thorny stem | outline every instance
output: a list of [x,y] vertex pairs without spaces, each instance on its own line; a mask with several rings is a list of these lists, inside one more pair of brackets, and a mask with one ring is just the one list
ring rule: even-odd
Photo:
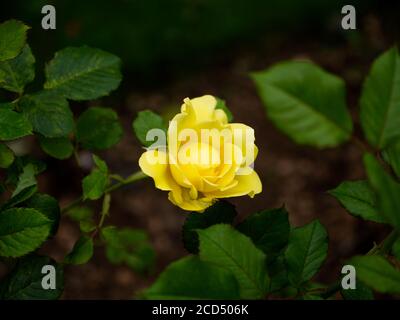
[[[104,193],[107,194],[118,189],[122,187],[138,181],[147,177],[142,171],[138,171],[131,175],[125,179],[114,184],[107,188]],[[70,203],[63,208],[61,209],[61,213],[64,213],[81,203],[85,202],[85,201],[82,196],[81,196]]]

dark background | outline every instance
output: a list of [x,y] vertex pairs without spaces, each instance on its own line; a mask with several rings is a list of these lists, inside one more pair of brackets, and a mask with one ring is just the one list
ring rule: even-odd
[[[37,59],[37,78],[27,91],[38,89],[42,84],[44,63],[52,58],[54,52],[66,46],[88,45],[104,49],[122,57],[124,78],[121,88],[108,97],[91,103],[70,103],[76,116],[89,105],[101,105],[114,108],[120,115],[125,131],[122,141],[111,150],[99,154],[106,159],[113,172],[126,176],[139,168],[137,162],[142,150],[131,129],[131,123],[138,111],[145,109],[155,110],[167,118],[177,112],[183,98],[211,94],[225,99],[237,122],[247,123],[256,130],[256,142],[260,151],[255,167],[263,182],[263,193],[252,199],[245,197],[232,199],[239,212],[238,221],[254,211],[285,205],[289,211],[291,223],[298,227],[318,217],[328,230],[330,241],[328,258],[317,280],[326,283],[336,279],[340,270],[340,264],[352,255],[368,251],[375,241],[382,239],[388,231],[380,225],[355,219],[346,213],[326,191],[335,187],[343,180],[364,178],[360,149],[350,143],[337,148],[322,151],[296,145],[276,129],[266,117],[254,86],[249,77],[249,72],[263,69],[278,61],[300,57],[311,59],[327,70],[344,78],[347,85],[349,107],[356,125],[356,135],[361,136],[358,121],[358,99],[362,82],[374,57],[395,43],[400,34],[400,5],[389,1],[251,0],[243,1],[221,0],[166,0],[30,1],[3,1],[0,5],[0,20],[19,19],[31,26],[28,40]],[[151,284],[155,277],[170,262],[186,254],[181,242],[181,227],[186,214],[167,200],[167,194],[155,189],[151,181],[147,180],[113,193],[111,216],[106,222],[121,227],[142,228],[148,232],[157,253],[157,263],[154,274],[147,277],[137,274],[126,266],[113,266],[106,260],[103,248],[97,248],[92,260],[84,266],[67,266],[64,299],[110,298],[115,299],[132,298],[137,292]],[[24,139],[18,143],[22,152],[31,152],[48,163],[48,171],[40,177],[40,189],[58,198],[62,206],[80,195],[80,179],[90,171],[90,153],[80,153],[83,169],[78,167],[74,159],[59,161],[46,157],[39,149],[35,139]],[[79,234],[77,225],[65,217],[56,236],[42,250],[59,260],[71,249]],[[341,9],[344,4],[353,4],[357,11],[357,31],[345,31],[340,28]],[[41,30],[41,6],[52,3],[57,9],[57,30]]]

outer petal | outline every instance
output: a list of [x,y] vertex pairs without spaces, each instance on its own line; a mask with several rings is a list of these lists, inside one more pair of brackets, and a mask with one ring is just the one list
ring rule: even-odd
[[181,201],[177,201],[177,200],[172,192],[169,193],[168,197],[171,202],[176,205],[185,210],[190,211],[195,211],[202,212],[208,207],[212,205],[213,201],[211,198],[191,199],[189,192],[191,192],[187,189],[183,189],[182,196],[183,196]]
[[228,119],[227,115],[224,110],[220,109],[216,109],[214,113],[214,116],[216,120],[223,124],[227,124],[228,123]]
[[232,130],[233,134],[233,139],[234,144],[242,150],[244,160],[242,165],[248,166],[254,162],[258,154],[258,149],[254,143],[255,139],[254,133],[254,129],[246,125],[239,123],[232,123],[227,126]]
[[254,170],[250,174],[246,175],[239,175],[234,178],[239,182],[236,184],[232,184],[232,188],[223,188],[218,191],[211,192],[206,194],[207,197],[224,198],[241,196],[245,195],[249,195],[250,197],[254,197],[254,195],[260,193],[262,190],[262,184],[260,179],[258,175]]
[[192,99],[185,98],[182,108],[182,112],[187,112],[190,114],[193,110],[196,116],[197,122],[206,122],[214,120],[214,112],[217,102],[214,96],[208,95],[203,96]]
[[168,146],[169,153],[177,160],[178,151],[181,144],[179,140],[179,135],[182,130],[188,128],[192,128],[196,126],[196,119],[194,113],[190,115],[185,112],[178,114],[170,121],[167,134]]
[[181,200],[181,190],[180,186],[176,183],[171,174],[169,169],[168,158],[166,153],[158,150],[148,150],[142,154],[139,160],[139,165],[142,171],[147,175],[153,178],[156,187],[161,190],[172,191],[177,199]]

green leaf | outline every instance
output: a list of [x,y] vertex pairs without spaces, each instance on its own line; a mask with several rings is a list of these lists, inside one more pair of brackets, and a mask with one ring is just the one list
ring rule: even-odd
[[252,75],[258,89],[259,94],[265,105],[269,117],[275,125],[297,143],[309,145],[321,148],[337,146],[350,138],[352,130],[352,120],[346,106],[345,95],[345,85],[343,80],[327,72],[310,62],[302,61],[291,61],[278,64],[266,70]]
[[108,167],[105,161],[104,161],[99,157],[98,156],[93,154],[93,160],[98,169],[102,172],[106,174],[108,173]]
[[73,220],[77,222],[79,222],[80,230],[85,233],[88,233],[94,231],[97,227],[93,219],[93,212],[91,208],[82,206],[80,207],[75,207],[67,211],[68,216]]
[[27,44],[22,51],[18,56],[11,60],[1,61],[0,64],[0,73],[3,73],[2,82],[0,80],[0,87],[10,91],[22,94],[26,85],[34,80],[35,75],[35,71],[34,67],[35,59],[30,48]]
[[60,219],[60,208],[57,200],[50,196],[46,194],[35,193],[28,201],[26,201],[24,205],[29,208],[32,208],[37,210],[47,217],[51,222],[51,226],[50,235],[55,235],[57,231],[59,225]]
[[392,250],[392,254],[399,260],[400,260],[400,238],[398,238],[394,243],[391,250]]
[[293,286],[300,287],[305,282],[311,279],[319,269],[327,256],[328,243],[327,234],[325,228],[321,225],[319,221],[316,220],[304,226],[292,229],[290,233],[288,246],[285,253],[288,270],[288,277]]
[[79,225],[81,232],[86,233],[88,233],[94,231],[97,227],[97,226],[93,220],[83,220],[79,222]]
[[108,108],[92,107],[81,114],[77,122],[77,140],[81,143],[84,148],[91,150],[100,150],[109,148],[119,142],[123,134],[123,130],[119,122],[117,113]]
[[93,254],[93,242],[92,238],[89,237],[84,235],[85,236],[81,236],[75,244],[71,252],[65,257],[64,261],[65,263],[78,265],[87,263],[91,258]]
[[155,261],[155,252],[149,241],[146,233],[142,230],[137,230],[128,228],[118,229],[112,226],[102,228],[101,234],[106,244],[106,255],[109,261],[114,264],[120,264],[125,263],[135,271],[143,273],[152,269]]
[[83,198],[85,199],[96,200],[100,198],[103,194],[107,186],[108,182],[108,176],[99,170],[98,169],[94,169],[89,175],[84,178],[82,182],[83,194]]
[[400,140],[399,140],[389,146],[384,150],[382,154],[385,160],[393,169],[393,170],[397,176],[398,177],[400,178]]
[[385,223],[386,219],[381,215],[379,213],[377,209],[376,196],[374,192],[371,188],[367,181],[362,180],[358,181],[348,181],[342,182],[339,186],[334,189],[328,192],[337,199],[350,213],[363,219],[368,220],[374,221],[380,223]]
[[3,102],[5,103],[0,103],[0,109],[13,110],[14,110],[15,104],[16,103],[10,102]]
[[6,145],[2,143],[0,143],[0,168],[8,168],[13,162],[15,157],[13,151]]
[[39,160],[35,159],[30,156],[19,156],[21,157],[16,157],[16,158],[12,165],[8,168],[7,169],[7,178],[6,183],[12,185],[16,186],[18,182],[20,176],[23,172],[25,168],[29,164],[33,166],[34,170],[34,174],[37,175],[45,171],[46,167],[46,163],[43,162]]
[[118,87],[122,78],[120,70],[120,59],[116,56],[104,51],[84,46],[77,48],[72,47],[66,48],[56,53],[54,59],[50,61],[45,70],[46,76],[46,82],[44,86],[47,89],[52,89],[72,100],[92,100],[107,95]]
[[288,214],[285,208],[276,208],[278,209],[266,210],[251,215],[245,220],[237,226],[238,230],[252,239],[253,243],[261,250],[265,253],[268,258],[276,257],[286,246],[288,242],[290,227],[288,219]]
[[[61,297],[64,286],[64,278],[62,266],[58,264],[48,257],[33,255],[29,255],[19,260],[13,270],[3,281],[0,285],[0,299],[9,300],[55,300]],[[44,278],[47,275],[42,272],[44,266],[53,266],[55,269],[55,278],[56,284],[55,289],[43,289],[42,282],[43,280],[47,284]]]
[[188,256],[172,263],[167,267],[152,286],[144,292],[144,297],[150,299],[187,300],[191,299],[195,300],[208,299],[239,299],[239,291],[237,282],[235,278],[229,271],[210,264],[205,263],[195,256]]
[[341,292],[342,297],[346,300],[373,300],[374,296],[373,292],[369,287],[365,286],[362,282],[357,280],[356,285],[356,289],[342,289]]
[[79,222],[80,221],[87,220],[91,219],[93,215],[93,211],[89,207],[85,207],[81,206],[79,207],[74,207],[67,211],[68,216],[75,221]]
[[0,111],[0,140],[12,140],[20,138],[32,134],[32,126],[24,115],[13,111],[8,109],[2,108]]
[[361,123],[366,137],[370,144],[380,149],[383,149],[400,136],[400,56],[397,48],[395,47],[387,51],[376,59],[372,66],[368,76],[365,81],[362,92],[360,102],[361,108],[360,113]]
[[283,253],[282,255],[280,255],[270,262],[267,266],[268,273],[271,279],[270,283],[270,287],[269,291],[271,292],[275,292],[289,285],[286,262],[284,255]]
[[9,257],[18,257],[33,251],[41,245],[47,238],[50,232],[51,226],[51,221],[43,214],[37,210],[29,208],[13,208],[0,212],[0,256]]
[[370,256],[357,256],[352,258],[348,264],[353,265],[356,269],[357,273],[357,277],[364,283],[375,290],[384,293],[396,294],[400,294],[400,271],[396,269],[386,260],[382,256],[372,255]]
[[322,296],[322,294],[328,290],[327,286],[323,284],[317,282],[313,282],[309,282],[304,284],[301,290],[298,291],[298,293],[301,296],[297,299],[299,300],[325,300]]
[[69,139],[64,137],[56,138],[48,138],[41,136],[40,135],[39,139],[40,145],[43,151],[49,155],[57,159],[63,160],[69,158],[73,153],[74,149],[73,145]]
[[183,226],[183,240],[185,248],[191,253],[198,253],[199,249],[199,242],[198,235],[196,230],[201,229],[205,229],[213,225],[221,223],[230,224],[232,223],[237,213],[234,206],[228,202],[221,200],[223,201],[218,201],[213,205],[205,210],[203,213],[193,212],[188,215]]
[[400,184],[395,181],[383,168],[373,156],[367,153],[364,157],[364,164],[367,172],[368,180],[377,195],[377,202],[379,210],[389,224],[390,223],[394,227],[400,230]]
[[23,96],[19,103],[21,110],[31,123],[35,132],[37,132],[48,138],[65,137],[74,129],[74,124],[73,115],[69,107],[68,102],[66,99],[51,92],[43,91],[35,94]]
[[31,164],[27,164],[23,169],[23,171],[19,177],[17,185],[12,195],[12,197],[14,197],[21,193],[24,190],[32,186],[36,185],[35,172],[34,166]]
[[225,101],[219,98],[215,98],[217,99],[217,102],[216,109],[220,109],[224,111],[226,113],[228,120],[228,122],[232,122],[233,120],[233,115],[229,109],[226,105]]
[[100,198],[104,193],[108,184],[109,180],[108,175],[108,169],[106,163],[99,158],[95,155],[92,156],[97,167],[87,176],[83,179],[82,183],[83,193],[83,198],[86,199],[96,200]]
[[0,208],[0,210],[3,210],[8,209],[14,207],[30,198],[31,197],[37,192],[37,188],[36,184],[31,186],[27,187],[4,203]]
[[6,77],[7,79],[7,74],[2,70],[0,70],[0,87],[3,82],[4,84]]
[[163,119],[157,114],[149,110],[139,111],[138,115],[133,122],[132,126],[136,136],[139,140],[144,146],[148,147],[156,141],[149,141],[145,138],[148,132],[153,129],[159,129],[166,132],[166,126]]
[[15,58],[20,52],[23,48],[25,44],[26,40],[26,33],[29,27],[19,21],[15,20],[8,20],[0,25],[0,61],[2,61]]
[[269,285],[269,278],[265,270],[265,262],[266,258],[264,254],[261,250],[257,249],[250,239],[234,229],[230,226],[225,224],[218,224],[210,227],[204,230],[198,230],[200,242],[200,256],[201,260],[217,265],[233,273],[239,284],[240,290],[240,297],[243,299],[259,299],[264,297]]
[[[0,210],[4,210],[15,206],[29,199],[32,195],[36,193],[37,189],[35,174],[37,173],[36,169],[33,163],[28,163],[22,167],[22,172],[18,172],[19,175],[16,182],[16,187],[10,199],[5,203],[1,206]],[[13,165],[9,169],[19,162],[20,158],[17,158]]]

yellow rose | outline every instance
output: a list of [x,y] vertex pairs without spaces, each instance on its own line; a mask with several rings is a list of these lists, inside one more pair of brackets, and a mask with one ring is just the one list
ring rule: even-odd
[[192,99],[186,98],[180,112],[170,121],[166,139],[167,146],[150,148],[140,156],[139,163],[141,170],[147,175],[153,178],[156,187],[162,190],[169,191],[169,201],[185,210],[196,211],[202,211],[211,205],[219,198],[226,198],[247,195],[252,197],[262,191],[262,185],[258,175],[253,169],[254,160],[257,154],[257,148],[254,143],[254,130],[246,125],[238,123],[228,123],[226,113],[221,109],[216,109],[217,101],[215,97],[208,95]]

